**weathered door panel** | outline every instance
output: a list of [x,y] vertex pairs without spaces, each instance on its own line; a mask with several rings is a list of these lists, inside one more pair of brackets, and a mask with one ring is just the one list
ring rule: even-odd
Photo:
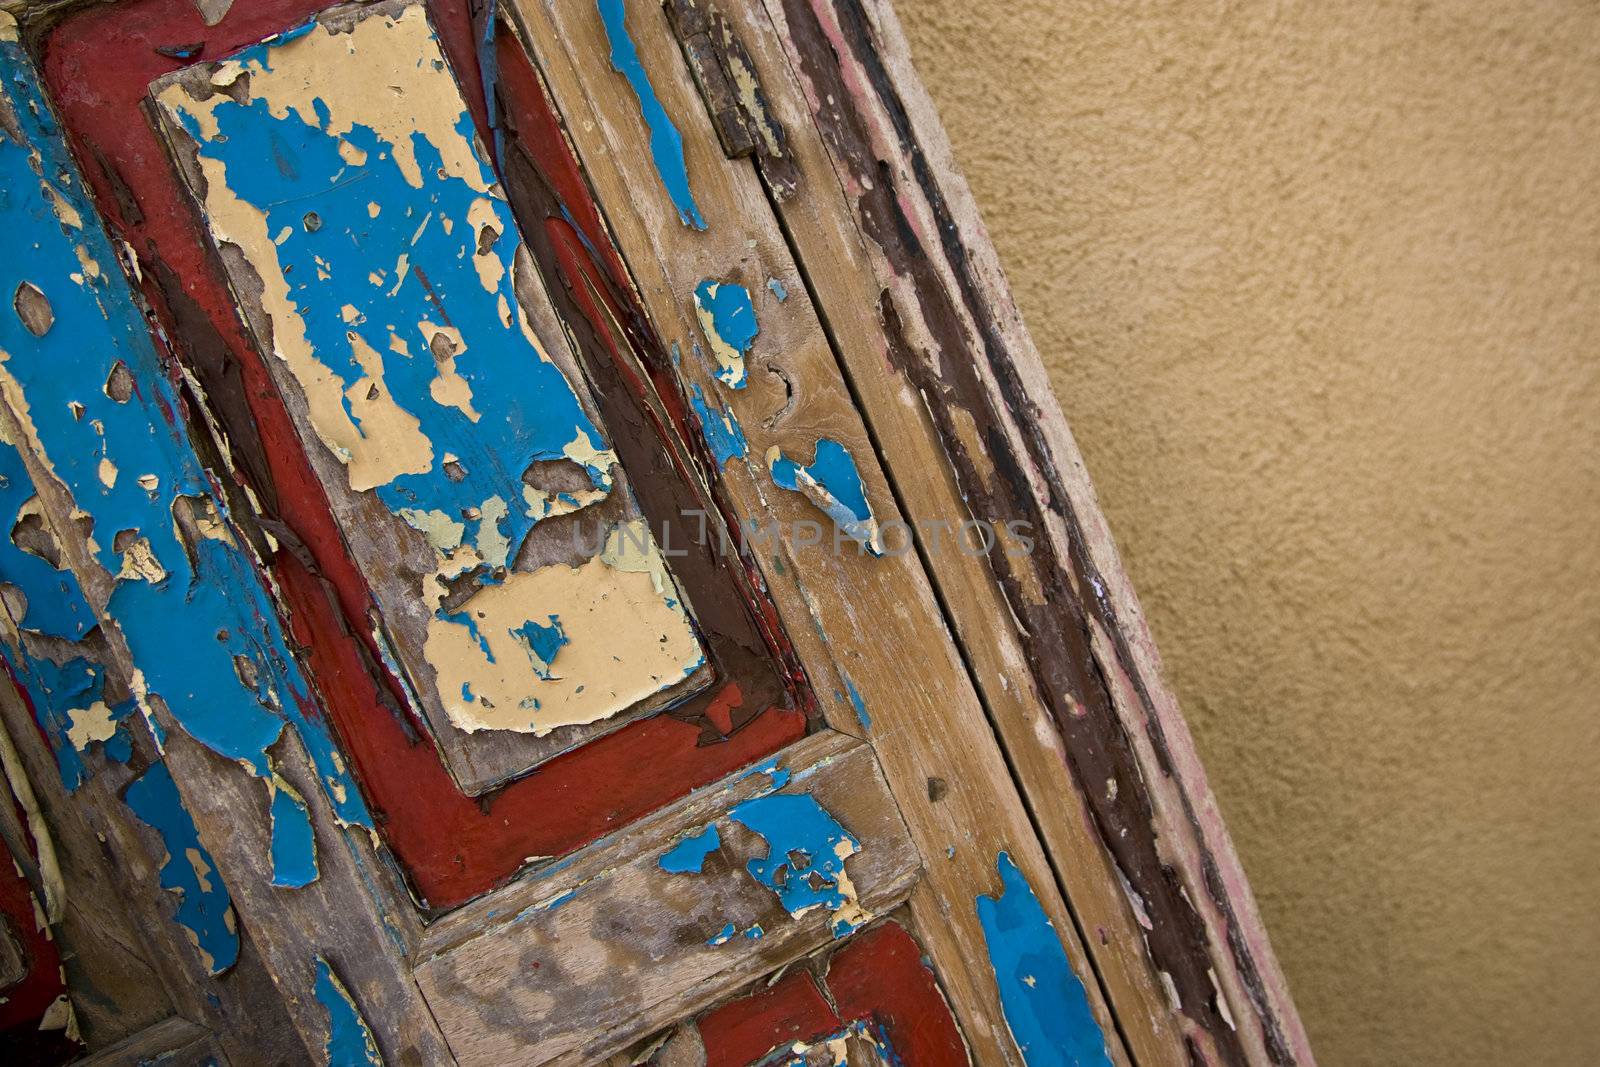
[[[835,1064],[1294,1062],[1295,1027],[1243,895],[1195,878],[1227,842],[1179,811],[1203,788],[1143,782],[1159,762],[1123,705],[1140,671],[1108,606],[1097,606],[1084,649],[1056,647],[1098,574],[1037,558],[1021,540],[1081,537],[1038,501],[1039,456],[1017,445],[1000,364],[1027,340],[971,287],[960,234],[896,87],[914,87],[887,12],[849,0],[734,2],[384,0],[319,10],[315,0],[129,0],[118,5],[32,9],[0,47],[14,118],[4,128],[23,197],[0,206],[35,236],[3,281],[15,311],[0,329],[0,438],[15,450],[0,491],[0,588],[13,689],[0,702],[15,749],[7,777],[43,785],[5,829],[8,843],[63,839],[24,870],[70,957],[66,1003],[86,1005],[78,1037],[106,1063],[170,1052],[177,1062]],[[75,951],[97,914],[130,930],[126,955]],[[112,867],[127,902],[79,890]],[[972,548],[974,517],[998,540]]]
[[[750,608],[712,558],[675,558],[721,681],[715,689],[665,715],[639,721],[553,761],[482,800],[463,795],[428,746],[419,746],[406,692],[381,665],[382,651],[373,640],[369,586],[350,564],[338,527],[262,356],[242,329],[225,275],[206,250],[210,243],[142,107],[150,82],[184,64],[157,50],[208,35],[223,55],[301,22],[315,7],[306,2],[279,5],[276,14],[259,9],[207,29],[186,0],[128,5],[60,26],[51,37],[45,63],[89,167],[89,180],[108,206],[124,198],[137,209],[111,216],[129,244],[149,250],[153,263],[143,274],[144,292],[203,387],[207,411],[230,442],[228,454],[247,483],[262,528],[280,542],[272,567],[293,625],[373,805],[387,815],[382,828],[416,894],[434,908],[454,905],[509,877],[530,857],[562,856],[625,821],[778,748],[805,728],[780,676],[760,654],[774,638],[749,617]],[[635,488],[656,524],[670,519],[680,509],[706,508],[661,469],[660,448],[629,432],[615,442],[629,463],[650,476]],[[438,22],[457,69],[476,68],[463,8]],[[145,46],[114,67],[93,64],[93,56],[136,35]],[[599,399],[612,424],[642,419],[604,388]],[[557,351],[562,330],[549,328],[534,299],[534,324],[550,351]],[[727,736],[727,744],[705,745],[702,738]],[[612,783],[603,791],[588,788],[596,780]]]
[[[463,125],[467,110],[421,7],[353,10],[337,30],[271,40],[218,63],[194,65],[155,84],[153,103],[248,324],[276,380],[375,600],[378,642],[422,711],[459,785],[474,795],[627,720],[701,689],[710,671],[685,603],[647,523],[640,516],[592,407],[535,337],[514,276],[531,267],[493,175]],[[549,521],[578,513],[596,517],[586,524]]]
[[460,1064],[498,1064],[523,1056],[530,1062],[591,1063],[833,939],[845,937],[903,899],[918,877],[920,862],[868,746],[829,731],[790,747],[781,760],[762,764],[628,829],[556,874],[462,909],[429,931],[419,955],[417,979]]

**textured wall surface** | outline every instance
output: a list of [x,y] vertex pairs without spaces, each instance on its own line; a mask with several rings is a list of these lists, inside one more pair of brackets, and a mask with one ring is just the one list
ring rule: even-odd
[[1083,450],[1323,1064],[1593,1064],[1600,1061],[1600,689],[1600,7],[1593,3],[1091,3],[1074,0],[901,0],[899,11]]

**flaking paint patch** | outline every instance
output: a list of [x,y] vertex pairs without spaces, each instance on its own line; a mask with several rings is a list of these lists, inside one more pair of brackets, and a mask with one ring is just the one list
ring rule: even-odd
[[658,861],[659,868],[670,873],[700,873],[707,857],[721,846],[720,836],[715,826],[711,824],[698,833],[688,835],[661,856]]
[[846,936],[872,918],[862,906],[845,866],[847,859],[861,851],[861,844],[809,793],[773,793],[741,802],[730,810],[728,818],[762,837],[769,849],[765,857],[748,860],[747,871],[777,895],[792,918],[796,918],[821,907],[830,913],[830,930],[835,938]]
[[7,607],[21,610],[11,621],[20,628],[72,642],[80,641],[97,623],[75,576],[33,551],[26,550],[17,543],[17,533],[25,523],[45,525],[30,476],[16,447],[0,440],[0,580],[22,594],[20,604],[8,597]]
[[842,674],[842,679],[845,685],[850,703],[863,730],[871,731],[872,721],[864,699],[849,676]]
[[731,409],[708,402],[698,384],[692,386],[690,401],[700,424],[702,433],[719,471],[732,459],[745,457],[748,450],[748,443],[741,426]]
[[788,458],[775,446],[768,451],[766,459],[774,483],[782,488],[801,493],[827,514],[840,530],[876,556],[883,553],[881,533],[872,511],[854,458],[845,446],[829,438],[820,438],[817,443],[813,462],[803,466]]
[[[424,691],[429,668],[439,707],[462,731],[511,730],[543,735],[559,727],[606,719],[688,676],[704,661],[697,637],[651,538],[648,581],[612,560],[506,571],[538,521],[603,500],[614,490],[615,456],[558,367],[540,349],[516,296],[510,267],[521,239],[493,173],[473,151],[473,123],[419,4],[388,15],[369,15],[339,33],[312,23],[294,35],[248,48],[210,75],[213,90],[245,80],[246,92],[198,94],[185,82],[156,92],[167,121],[196,143],[209,230],[218,242],[238,247],[265,284],[260,306],[270,322],[273,347],[303,391],[314,433],[345,466],[352,491],[372,491],[391,512],[421,532],[436,555],[436,569],[415,592],[430,614],[420,648],[396,658],[415,673],[408,684]],[[523,482],[535,462],[578,462],[591,482],[587,490],[553,494]],[[561,641],[541,642],[557,618]]]
[[[11,194],[0,202],[0,217],[28,254],[0,261],[0,284],[9,292],[24,279],[44,291],[57,315],[52,330],[37,338],[14,317],[0,314],[0,393],[8,410],[5,443],[34,458],[45,476],[61,484],[95,532],[88,547],[104,570],[119,577],[100,613],[115,624],[136,668],[131,683],[148,721],[156,723],[150,700],[158,695],[185,730],[209,748],[266,779],[270,774],[267,751],[290,723],[298,731],[340,821],[371,828],[370,815],[333,754],[333,742],[315,714],[316,703],[277,622],[275,610],[252,561],[233,538],[200,534],[191,545],[181,530],[177,512],[195,501],[225,530],[226,506],[210,495],[210,483],[176,417],[181,408],[120,270],[84,271],[84,257],[100,265],[118,261],[93,212],[27,56],[16,45],[0,43],[0,78],[23,130],[25,144],[0,140],[0,184]],[[99,388],[119,365],[136,386],[123,403]],[[103,481],[98,466],[107,457],[142,476]],[[130,544],[137,545],[134,567],[127,567]]]
[[597,8],[603,23],[610,50],[610,61],[614,69],[625,77],[634,93],[649,134],[651,153],[655,168],[684,225],[700,230],[707,228],[691,190],[681,135],[657,95],[627,28],[624,0],[597,0]]
[[103,700],[95,700],[86,707],[69,709],[68,740],[80,752],[87,750],[92,743],[109,741],[114,735],[118,727],[117,717]]
[[371,1030],[344,984],[334,972],[326,959],[318,955],[315,962],[314,996],[327,1012],[329,1019],[329,1035],[324,1048],[329,1067],[382,1067],[383,1060]]
[[183,928],[199,951],[210,975],[225,973],[238,959],[239,939],[230,894],[214,869],[214,863],[199,839],[197,829],[181,798],[164,762],[156,762],[126,787],[123,799],[133,813],[160,835],[167,854],[160,867],[160,885],[179,898],[174,918]]
[[270,807],[273,830],[271,845],[272,885],[282,888],[303,888],[316,880],[318,873],[316,842],[308,808],[304,797],[278,775],[273,775]]
[[1000,852],[996,860],[1002,891],[995,896],[979,895],[975,903],[1006,1021],[1014,1042],[1028,1067],[1080,1067],[1111,1064],[1104,1037],[1094,1018],[1083,984],[1073,972],[1057,933],[1028,882],[1006,852]]
[[[653,540],[646,552],[622,567],[598,556],[575,568],[558,562],[529,572],[508,572],[500,583],[483,587],[456,615],[438,615],[442,589],[432,604],[436,617],[430,622],[425,654],[436,673],[444,706],[453,723],[463,730],[512,729],[543,735],[561,726],[598,721],[693,674],[704,661],[702,649],[679,604],[660,587],[666,570]],[[564,641],[547,661],[529,644],[527,626],[546,626],[552,616],[558,619]],[[619,669],[626,654],[629,670]]]
[[830,1067],[850,1067],[849,1052],[852,1039],[870,1046],[875,1056],[874,1062],[899,1066],[903,1062],[883,1031],[882,1025],[872,1019],[855,1020],[836,1032],[808,1041],[792,1041],[769,1052],[760,1062],[785,1067],[815,1067],[819,1064],[826,1064]]
[[760,330],[749,291],[740,284],[707,279],[698,284],[694,292],[694,303],[697,318],[717,364],[715,374],[719,381],[733,389],[744,388],[747,383],[746,356]]

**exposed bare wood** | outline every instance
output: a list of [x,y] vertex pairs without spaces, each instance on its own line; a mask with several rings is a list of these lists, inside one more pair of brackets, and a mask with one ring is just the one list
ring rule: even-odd
[[[0,726],[13,737],[58,845],[66,907],[58,936],[76,1016],[86,1045],[91,1051],[115,1042],[176,1012],[205,1022],[222,1034],[227,1048],[260,1050],[282,1048],[289,1020],[253,945],[246,936],[238,962],[223,977],[211,978],[197,948],[172,915],[176,901],[160,886],[159,870],[165,847],[156,833],[133,817],[118,795],[135,774],[129,766],[94,754],[86,757],[93,771],[74,793],[64,788],[54,759],[14,684],[0,677]],[[135,741],[141,761],[155,752],[147,737]]]
[[[573,251],[544,230],[565,208],[513,123],[493,130],[507,197],[463,121],[467,101],[415,0],[331,8],[309,34],[263,44],[287,78],[250,59],[203,63],[156,81],[147,105],[283,400],[336,519],[375,605],[354,622],[410,692],[452,775],[490,814],[496,784],[702,687],[738,681],[683,624],[699,662],[589,722],[472,725],[497,707],[442,667],[429,642],[452,613],[497,664],[477,626],[508,580],[617,560],[556,543],[580,523],[640,526],[683,502],[711,501],[718,526],[747,524],[736,546],[700,545],[694,573],[736,572],[723,596],[736,610],[773,603],[740,654],[773,654],[798,701],[809,683],[827,729],[424,925],[378,835],[346,817],[357,784],[307,735],[285,727],[249,774],[186,731],[174,690],[147,684],[112,592],[166,576],[139,530],[94,514],[120,476],[112,455],[58,422],[75,397],[49,396],[58,431],[40,432],[45,348],[72,328],[74,292],[55,278],[6,282],[0,315],[21,328],[0,358],[0,440],[19,448],[39,498],[19,510],[11,544],[77,577],[99,629],[83,644],[142,705],[128,762],[91,757],[93,775],[72,791],[14,687],[0,682],[0,720],[57,861],[24,867],[54,909],[76,1013],[96,1062],[327,1061],[340,1033],[393,1063],[705,1063],[705,1049],[688,1016],[791,967],[817,967],[855,926],[897,907],[930,965],[975,1063],[1023,1065],[1013,994],[1033,973],[997,974],[996,909],[1025,916],[1083,985],[1084,1030],[1114,1064],[1310,1064],[1311,1052],[1061,414],[886,0],[669,0],[669,4],[508,0],[489,6],[525,43],[632,279],[630,294],[563,273]],[[619,417],[590,347],[654,361],[625,420],[647,443],[572,438],[573,450],[511,468],[505,483],[535,521],[498,558],[499,522],[473,498],[428,511],[379,494],[445,440],[412,412],[461,411],[458,439],[477,449],[490,390],[454,370],[510,350],[525,358],[494,381],[510,397],[551,364],[576,426]],[[161,835],[129,815],[119,791],[162,759],[234,899],[244,936],[240,963],[219,978],[171,918],[172,895],[160,885]],[[272,136],[311,129],[300,164],[335,144],[322,190],[339,207],[346,167],[403,178],[344,218],[284,187],[248,194]],[[191,555],[200,534],[240,546],[262,626],[278,626],[247,498],[228,511],[198,490],[169,509]],[[405,254],[339,274],[313,239],[403,217]],[[600,596],[597,609],[618,642],[593,675],[609,686],[672,635]],[[298,889],[275,887],[272,819],[285,795],[309,812],[311,880]],[[149,359],[85,364],[98,402],[148,407],[166,368]],[[792,1052],[804,1062],[879,1064],[887,1053],[857,1025]],[[410,282],[426,290],[427,312],[363,336],[370,294]],[[79,0],[0,1],[0,45],[41,31]],[[62,651],[20,625],[23,591],[0,584],[10,649],[50,657]],[[129,300],[109,246],[76,254],[97,292]],[[815,834],[790,841],[759,823],[762,805],[796,803]],[[409,254],[462,181],[455,243]],[[87,201],[48,189],[61,223],[105,244]],[[518,633],[544,682],[564,633],[550,610],[550,634]],[[501,297],[483,335],[450,320],[464,295]],[[427,368],[413,405],[392,403],[401,366]],[[648,584],[673,609],[686,598],[656,556]],[[227,431],[253,440],[251,409],[227,397]],[[706,441],[670,440],[687,410],[700,418]],[[299,117],[248,148],[266,112]],[[193,0],[206,27],[227,16],[228,0]],[[493,26],[479,58],[494,108]],[[237,656],[233,670],[253,701],[257,668]],[[7,841],[29,836],[8,806],[0,814]],[[611,446],[626,456],[646,509],[639,509]],[[738,722],[702,733],[702,746],[737,734]],[[441,469],[457,484],[467,474],[454,452]],[[123,470],[155,496],[161,478]],[[214,467],[229,450],[199,442]]]
[[[417,977],[458,1061],[466,1067],[510,1062],[588,1064],[720,998],[746,982],[828,941],[902,900],[919,874],[919,861],[869,746],[829,731],[793,745],[776,759],[631,826],[547,877],[522,882],[441,921],[424,942]],[[783,810],[793,836],[762,836],[761,807],[798,803],[801,814],[838,827],[843,838],[810,835]],[[787,865],[781,875],[758,877],[753,868],[762,862]],[[825,884],[830,903],[808,903],[810,893]],[[822,873],[832,863],[844,873]]]
[[[98,442],[106,428],[42,441],[38,427],[72,418],[68,404],[44,403],[35,390],[48,388],[61,366],[43,373],[37,351],[12,350],[0,380],[0,438],[19,450],[38,498],[38,511],[105,636],[106,661],[124,678],[142,679],[141,709],[162,735],[161,750],[186,807],[285,1003],[294,1028],[283,1036],[288,1058],[321,1058],[330,1026],[316,993],[316,960],[323,958],[339,963],[362,1010],[391,1021],[379,1036],[384,1052],[398,1061],[442,1062],[447,1056],[402,955],[418,924],[414,908],[365,829],[343,827],[329,806],[342,785],[325,785],[294,729],[284,729],[268,755],[275,788],[303,798],[318,847],[310,884],[293,891],[274,887],[268,793],[262,780],[193,739],[171,711],[168,700],[190,700],[182,679],[163,675],[159,694],[130,651],[128,637],[111,603],[122,581],[157,587],[154,557],[140,551],[140,530],[92,529],[92,521],[118,477]],[[115,256],[81,192],[60,143],[28,144],[43,175],[60,228],[80,243],[38,260],[40,288],[98,312],[75,323],[81,343],[65,353],[91,390],[107,379],[119,348],[139,387],[124,406],[108,393],[102,415],[135,430],[130,439],[163,441],[160,459],[191,470],[196,462],[184,437],[165,437],[171,412],[157,403],[165,388],[160,367]],[[166,519],[177,527],[204,520],[217,542],[235,546],[245,539],[224,524],[221,506],[183,497],[199,511],[186,511],[175,498]],[[249,672],[234,659],[236,712],[257,706]],[[102,543],[126,554],[127,566],[115,576],[102,564]],[[29,92],[28,71],[12,69],[4,89]],[[82,282],[56,274],[67,263],[82,264]],[[276,623],[260,617],[230,621],[234,627],[267,627]],[[153,495],[140,472],[129,472],[127,485]],[[40,342],[57,337],[65,319],[58,302],[56,326]],[[84,489],[80,502],[68,488],[68,478]],[[123,615],[138,625],[168,622]],[[232,636],[224,627],[214,634],[217,642]],[[187,587],[179,596],[194,597],[200,590]],[[29,121],[43,120],[35,103]]]
[[177,1017],[170,1017],[131,1036],[125,1040],[79,1061],[82,1067],[130,1067],[137,1065],[160,1063],[163,1067],[204,1067],[209,1064],[225,1065],[236,1061],[240,1063],[262,1062],[261,1050],[254,1050],[238,1057],[227,1056],[214,1036],[202,1027]]
[[[995,579],[987,554],[962,550],[960,523],[993,517],[973,514],[950,462],[928,462],[946,453],[941,426],[968,433],[963,442],[991,485],[998,474],[969,414],[953,405],[937,424],[919,384],[896,366],[904,342],[887,338],[886,308],[898,322],[923,324],[913,278],[900,275],[865,234],[845,188],[855,188],[873,217],[894,209],[892,189],[827,180],[834,167],[816,122],[834,121],[828,136],[837,142],[855,129],[835,117],[846,104],[839,89],[803,81],[805,67],[791,68],[786,14],[776,9],[777,28],[760,5],[728,4],[729,17],[747,44],[774,120],[790,131],[789,143],[801,172],[817,177],[774,201],[867,421],[945,606],[1081,927],[1098,933],[1086,940],[1135,1058],[1146,1064],[1188,1062],[1180,1025],[1144,947],[1144,933],[1107,853],[1092,827],[1092,814],[1070,773],[1031,669],[1020,626]],[[1022,552],[1022,544],[1001,526],[993,530],[995,552]],[[939,341],[924,328],[915,333],[910,348],[936,354]],[[812,102],[820,93],[835,100],[814,118]],[[951,357],[971,361],[965,351]]]
[[[1023,518],[1037,540],[1031,555],[991,554],[989,580],[958,567],[940,572],[953,623],[973,658],[1010,752],[1083,921],[1113,932],[1100,966],[1122,1001],[1124,1026],[1168,1031],[1135,1044],[1170,1059],[1178,1035],[1227,1061],[1310,1062],[1310,1050],[1178,709],[1161,680],[1156,656],[1082,463],[931,104],[915,74],[891,5],[883,0],[765,0],[829,153],[851,219],[790,217],[804,249],[871,262],[871,277],[855,280],[820,265],[811,273],[842,339],[853,331],[847,311],[874,297],[887,348],[841,344],[889,462],[914,513],[936,514],[953,504],[949,486],[918,475],[930,452],[937,452],[972,516],[996,524]],[[1050,812],[1067,795],[1092,819],[1086,828]],[[1006,682],[1032,685],[1044,709],[1030,709],[1010,697]],[[1142,935],[1106,889],[1122,883],[1144,930]],[[902,411],[908,390],[916,390],[929,421],[918,427]],[[1152,990],[1152,976],[1176,991],[1170,1008]],[[1099,841],[1086,850],[1085,828]]]
[[[787,534],[759,552],[763,573],[833,727],[869,736],[930,872],[911,899],[918,924],[980,1061],[1015,1062],[974,908],[975,896],[994,890],[996,855],[1009,850],[1039,894],[1083,977],[1115,1058],[1123,1055],[1069,917],[960,659],[951,644],[919,560],[904,551],[873,557],[836,533],[807,497],[778,488],[768,468],[769,449],[808,464],[823,438],[838,442],[855,458],[877,523],[887,527],[902,518],[757,175],[744,162],[728,160],[707,123],[692,120],[704,109],[664,15],[647,6],[628,9],[633,43],[666,114],[677,119],[693,193],[708,223],[704,232],[683,224],[654,167],[649,137],[628,81],[610,68],[605,30],[594,8],[523,0],[513,5],[656,327],[683,352],[684,384],[730,409],[749,440],[747,457],[727,463],[724,483],[742,517],[783,523]],[[728,363],[696,312],[696,288],[707,281],[742,286],[753,298],[760,330],[745,361],[746,388],[727,389]],[[821,520],[827,544],[796,544],[798,524]],[[853,707],[858,700],[872,722],[866,730]]]

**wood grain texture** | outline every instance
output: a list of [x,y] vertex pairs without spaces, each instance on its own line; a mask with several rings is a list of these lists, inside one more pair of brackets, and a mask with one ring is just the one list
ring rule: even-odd
[[[0,721],[15,742],[56,844],[64,888],[65,912],[57,933],[74,1008],[85,1045],[92,1052],[127,1038],[175,1012],[216,1029],[228,1049],[282,1049],[290,1021],[253,944],[244,936],[238,960],[226,974],[212,979],[196,947],[172,914],[177,902],[160,884],[159,870],[167,850],[158,834],[132,815],[118,794],[136,774],[129,765],[91,755],[94,773],[72,793],[64,788],[54,759],[22,695],[8,678],[0,680]],[[134,740],[138,763],[153,758],[155,750],[147,734],[137,731]]]
[[[459,1064],[592,1063],[826,941],[846,909],[810,908],[797,913],[748,868],[751,862],[789,860],[786,879],[805,880],[822,857],[795,855],[800,839],[765,838],[742,823],[757,805],[810,798],[859,845],[842,862],[855,900],[871,915],[902,901],[920,872],[919,860],[869,747],[842,735],[826,731],[789,747],[779,757],[633,825],[579,855],[559,872],[522,882],[439,922],[423,942],[416,976]],[[673,864],[674,846],[707,833],[713,827],[717,848]]]
[[[956,548],[961,521],[1006,518],[974,508],[962,486],[975,474],[991,489],[1000,477],[976,421],[959,402],[940,405],[941,390],[903,367],[906,353],[923,353],[931,369],[947,357],[952,365],[929,375],[955,381],[964,366],[977,370],[968,352],[947,352],[950,336],[935,336],[924,309],[939,297],[917,289],[942,280],[931,269],[916,275],[888,257],[877,242],[913,229],[895,226],[897,176],[866,173],[879,153],[868,122],[853,113],[843,70],[825,84],[815,50],[791,67],[799,46],[790,38],[789,13],[750,5],[728,5],[729,17],[745,42],[773,120],[789,131],[788,143],[801,172],[823,176],[834,170],[834,155],[848,151],[849,182],[808,181],[775,202],[851,383],[944,605],[1081,928],[1097,931],[1087,942],[1130,1047],[1140,1063],[1187,1063],[1181,1028],[1145,948],[1143,927],[1093,826],[1091,810],[1066,764],[1016,619],[987,555]],[[928,462],[928,456],[944,456],[953,437],[972,465],[958,473],[952,462]],[[1016,538],[999,538],[994,552],[1020,552]]]
[[[686,60],[667,20],[649,4],[627,18],[653,89],[683,135],[688,184],[710,226],[703,233],[684,225],[653,160],[635,89],[610,64],[604,27],[591,6],[512,0],[521,31],[536,55],[659,339],[682,355],[677,412],[699,400],[748,438],[744,452],[714,463],[730,516],[787,524],[776,541],[747,543],[741,562],[759,591],[770,596],[831,727],[869,740],[928,875],[911,893],[911,911],[980,1062],[1015,1062],[972,903],[996,893],[995,856],[1013,856],[1061,935],[1118,1062],[1310,1062],[1310,1053],[1176,709],[1160,684],[1154,655],[1074,449],[887,6],[872,0],[777,0],[719,5]],[[208,844],[220,834],[219,867],[246,882],[238,900],[269,967],[303,997],[316,955],[334,959],[361,1008],[402,1027],[379,1036],[390,1056],[426,1061],[448,1054],[395,954],[424,938],[396,878],[369,841],[337,827],[292,737],[277,752],[287,782],[311,799],[324,866],[319,886],[287,896],[264,889],[265,809],[232,768],[180,736],[169,747],[179,779],[225,786],[193,801]],[[877,523],[1026,519],[1037,546],[1030,556],[971,556],[919,542],[917,553],[872,557],[832,537],[827,495],[793,493],[774,484],[769,448],[804,466],[823,440],[839,442],[859,470]],[[433,972],[506,926],[498,910],[586,869],[605,872],[629,852],[612,837],[539,880],[521,880],[447,919],[423,940]],[[707,281],[748,290],[760,328],[742,362],[750,384],[730,390],[721,339],[696,309],[695,291]],[[720,87],[721,138],[702,107],[708,63],[727,73],[731,53],[758,82],[756,118],[784,130],[784,149],[729,161],[729,123],[760,137],[746,98],[729,118],[731,83]],[[701,993],[661,989],[656,1015],[619,1017],[593,1048],[611,1048],[671,1019]],[[64,548],[102,608],[109,580],[82,543]],[[74,502],[55,487],[43,492],[53,527],[72,543]],[[587,293],[591,328],[619,308],[609,295]],[[295,1013],[301,1041],[315,1055],[322,1024]],[[570,309],[541,306],[533,316],[545,338]],[[771,968],[788,955],[775,940],[752,968]],[[538,916],[553,923],[584,900],[583,892]],[[662,823],[676,807],[628,828],[627,841]],[[821,525],[821,546],[794,536],[806,521]],[[551,1038],[567,1058],[583,1056],[570,1036]],[[278,464],[270,449],[244,463]],[[111,626],[112,655],[129,667]],[[151,714],[173,729],[158,700]]]
[[132,1065],[158,1064],[162,1067],[223,1067],[234,1062],[245,1064],[264,1061],[263,1050],[259,1048],[242,1050],[234,1057],[228,1056],[218,1038],[200,1026],[179,1017],[170,1017],[132,1035],[125,1040],[91,1055],[78,1062],[84,1067],[128,1067]]
[[[188,737],[158,696],[150,696],[151,716],[165,734],[163,750],[184,801],[231,892],[242,923],[250,930],[277,989],[285,991],[293,1030],[268,1042],[267,1048],[282,1048],[284,1039],[303,1041],[283,1054],[317,1056],[327,1039],[327,1021],[313,1008],[314,960],[319,955],[346,960],[368,1011],[395,1021],[379,1038],[393,1054],[442,1058],[443,1048],[399,954],[407,930],[416,928],[415,912],[393,873],[364,832],[341,827],[321,795],[316,773],[296,736],[287,733],[276,749],[276,768],[286,784],[310,802],[312,821],[325,845],[318,852],[318,878],[309,886],[289,893],[272,885],[268,797],[240,768]],[[73,517],[77,505],[43,465],[28,457],[44,510],[67,560],[100,617],[113,662],[130,675],[135,667],[114,621],[103,613],[114,579],[101,570]],[[22,434],[11,409],[0,409],[0,434]]]
[[[723,484],[740,517],[782,521],[788,533],[757,552],[757,561],[831,726],[870,738],[929,871],[911,899],[918,924],[977,1057],[985,1062],[1016,1062],[973,906],[976,896],[994,890],[995,857],[1009,850],[1028,874],[1085,984],[1114,1058],[1124,1055],[1063,902],[966,672],[946,630],[920,561],[908,554],[867,555],[846,539],[840,549],[795,544],[800,522],[829,522],[806,498],[777,488],[763,461],[770,447],[808,463],[823,437],[842,443],[856,460],[877,522],[890,524],[900,513],[757,173],[744,161],[726,160],[665,16],[647,6],[627,10],[633,39],[658,99],[681,133],[692,190],[709,223],[704,233],[684,225],[657,172],[638,100],[626,79],[612,69],[604,27],[593,8],[526,1],[511,6],[560,112],[657,331],[682,352],[683,384],[731,410],[749,441],[745,458],[726,463]],[[694,292],[706,279],[742,286],[755,296],[759,331],[746,361],[747,387],[726,389],[709,359],[713,345],[696,316]],[[771,279],[789,294],[783,301],[767,285]]]
[[[997,524],[1020,517],[1029,523],[1037,543],[1029,556],[989,555],[990,577],[940,568],[951,619],[978,670],[1009,752],[1083,921],[1109,932],[1101,966],[1144,1055],[1171,1061],[1180,1040],[1226,1062],[1310,1062],[1310,1049],[1180,714],[1159,676],[1157,658],[1077,451],[929,100],[917,79],[891,6],[880,0],[769,0],[766,4],[825,145],[857,231],[842,259],[866,255],[872,277],[853,292],[839,289],[839,274],[813,273],[834,307],[857,307],[877,289],[878,324],[889,345],[876,360],[845,344],[865,408],[913,511],[930,512],[951,505],[951,488],[917,476],[932,432],[967,513]],[[901,410],[907,389],[915,389],[931,425],[911,426]],[[837,247],[838,218],[810,230],[813,248]],[[1007,680],[1035,689],[1023,705],[1009,694]],[[1070,794],[1079,812],[1060,818],[1052,809]],[[1123,885],[1127,904],[1106,891]],[[887,369],[896,388],[878,388]]]

